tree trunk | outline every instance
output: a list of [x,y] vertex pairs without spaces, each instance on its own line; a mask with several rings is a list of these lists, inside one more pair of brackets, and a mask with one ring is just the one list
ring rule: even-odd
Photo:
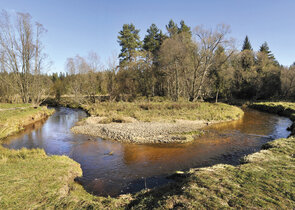
[[219,102],[218,101],[219,91],[219,88],[216,93],[215,103]]

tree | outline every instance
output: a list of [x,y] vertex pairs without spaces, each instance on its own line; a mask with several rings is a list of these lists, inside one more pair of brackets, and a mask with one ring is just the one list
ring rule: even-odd
[[194,52],[193,78],[190,97],[190,100],[197,100],[202,97],[204,87],[208,74],[209,70],[214,62],[214,55],[217,49],[221,46],[228,51],[228,57],[230,57],[234,52],[232,44],[232,40],[226,37],[230,30],[229,26],[225,25],[218,25],[214,31],[210,29],[205,29],[201,27],[197,27],[195,30],[197,48]]
[[15,19],[16,19],[15,23],[12,23],[11,18],[6,11],[2,11],[0,19],[0,46],[2,71],[10,73],[10,80],[5,80],[1,77],[2,81],[11,88],[15,90],[15,93],[19,94],[23,103],[30,103],[40,104],[49,92],[50,86],[50,79],[41,75],[42,72],[48,67],[46,62],[46,55],[42,52],[43,48],[42,49],[41,35],[46,31],[40,23],[32,24],[32,17],[27,13],[17,13]]
[[136,27],[132,24],[124,24],[123,27],[123,29],[119,32],[118,41],[121,47],[121,53],[119,54],[120,62],[120,66],[123,66],[127,64],[125,63],[136,61],[138,54],[139,49],[140,51],[141,43],[139,35],[139,30],[134,28]]
[[143,49],[152,53],[154,57],[155,57],[160,48],[160,47],[162,43],[162,31],[159,30],[155,24],[152,24],[148,30],[147,29],[147,34],[144,39],[143,42]]
[[[147,29],[147,34],[144,39],[143,49],[146,51],[146,63],[145,67],[144,78],[146,78],[145,82],[146,82],[150,85],[144,89],[150,89],[144,91],[144,95],[160,95],[162,91],[161,90],[161,85],[163,77],[163,74],[159,66],[159,54],[160,48],[162,44],[167,37],[163,34],[161,30],[159,30],[155,24],[152,24],[148,30]],[[153,62],[149,65],[147,64],[151,61]]]
[[239,60],[241,61],[239,61],[241,66],[244,71],[250,71],[254,68],[255,62],[255,53],[251,50],[246,49],[241,52],[240,53]]
[[138,91],[139,83],[139,79],[140,65],[145,57],[144,53],[141,49],[142,42],[141,44],[140,38],[138,34],[140,30],[137,30],[133,24],[127,25],[129,24],[123,24],[123,30],[119,32],[118,41],[121,47],[121,52],[119,56],[120,60],[119,69],[116,75],[115,82],[116,80],[116,97],[122,98],[123,97],[129,97],[131,94],[131,98],[135,98]]
[[233,49],[231,46],[231,40],[226,37],[227,33],[229,33],[229,27],[224,25],[219,25],[215,30],[205,29],[202,27],[197,27],[194,32],[195,37],[194,41],[188,38],[187,33],[185,32],[180,33],[166,40],[163,44],[160,51],[160,56],[161,66],[165,71],[167,81],[167,90],[168,94],[172,99],[177,100],[179,96],[185,97],[192,101],[202,98],[207,89],[211,89],[208,84],[209,80],[208,78],[210,69],[214,63],[215,51],[222,45],[227,52],[227,57],[231,56]]
[[93,102],[95,102],[95,95],[102,92],[103,74],[101,74],[102,66],[100,62],[99,56],[94,52],[90,52],[87,58],[77,55],[73,58],[68,58],[66,65],[66,70],[69,74],[69,85],[71,94],[74,94],[76,101],[80,103],[80,100],[86,96]]
[[51,79],[53,83],[52,89],[52,93],[50,94],[54,95],[56,100],[59,101],[60,101],[61,97],[65,92],[66,94],[66,83],[65,83],[63,74],[61,73],[60,73],[59,77],[57,73],[53,73],[51,77]]
[[242,51],[247,50],[253,51],[251,50],[253,50],[249,40],[248,37],[249,36],[246,36],[242,47]]
[[171,19],[166,27],[167,31],[168,31],[169,37],[171,37],[175,36],[178,32],[178,27],[176,23]]
[[184,33],[188,34],[189,38],[191,38],[192,32],[191,33],[191,28],[186,25],[182,19],[180,23],[180,28],[178,29],[178,33]]
[[214,56],[214,60],[209,74],[214,92],[215,92],[215,100],[216,104],[218,101],[219,95],[221,95],[227,98],[230,94],[230,90],[232,87],[233,73],[234,72],[232,68],[230,68],[229,61],[230,56],[227,55],[225,50],[223,46],[218,46],[217,50],[215,52]]
[[167,90],[168,94],[173,100],[177,101],[181,92],[184,92],[180,89],[186,87],[180,83],[185,80],[182,78],[184,70],[188,65],[187,62],[189,61],[185,58],[188,58],[188,47],[185,43],[182,34],[177,34],[172,37],[165,40],[161,47],[160,54],[160,64],[165,74],[165,78],[167,86]]
[[295,65],[292,65],[288,68],[283,68],[281,71],[281,83],[282,97],[287,98],[295,97]]
[[266,54],[269,60],[271,60],[275,65],[279,65],[279,64],[276,60],[274,56],[270,50],[268,45],[267,42],[264,42],[260,47],[259,53],[260,52]]

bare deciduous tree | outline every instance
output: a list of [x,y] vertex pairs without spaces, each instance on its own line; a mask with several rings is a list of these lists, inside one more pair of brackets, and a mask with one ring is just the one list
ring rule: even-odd
[[[231,56],[234,51],[233,44],[233,40],[226,37],[230,31],[229,26],[221,24],[217,26],[215,30],[209,29],[205,29],[202,27],[196,27],[194,32],[195,40],[197,47],[196,55],[194,57],[194,80],[193,80],[191,97],[190,99],[196,100],[200,98],[203,90],[206,77],[210,68],[213,64],[214,58],[214,54],[218,47],[221,46],[227,51],[230,51],[227,53],[228,57],[226,59]],[[196,82],[197,78],[195,75],[198,73],[200,77],[198,82]]]
[[214,59],[216,59],[216,55],[215,53],[218,47],[223,47],[226,55],[223,62],[224,62],[234,53],[233,40],[226,37],[229,32],[229,27],[224,25],[219,25],[215,30],[205,29],[202,27],[196,27],[194,34],[194,40],[182,33],[176,35],[164,41],[160,51],[160,61],[167,75],[167,85],[168,95],[173,96],[173,100],[177,100],[179,95],[186,97],[191,101],[200,99],[206,88],[204,84],[208,83],[208,74],[210,69],[214,63]]
[[[40,37],[46,31],[40,23],[32,24],[32,19],[29,14],[19,13],[16,14],[16,18],[12,18],[6,11],[2,11],[0,19],[0,42],[1,62],[2,70],[10,74],[10,80],[5,80],[1,77],[2,81],[11,88],[15,89],[15,90],[20,96],[24,104],[30,102],[38,104],[43,100],[45,95],[49,92],[50,85],[46,84],[51,80],[41,76],[41,72],[46,67],[45,62],[46,55],[42,53],[42,45]],[[39,87],[42,83],[42,88]]]

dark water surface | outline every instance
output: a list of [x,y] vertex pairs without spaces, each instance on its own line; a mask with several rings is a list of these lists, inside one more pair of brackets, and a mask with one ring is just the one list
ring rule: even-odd
[[99,195],[116,195],[123,193],[136,192],[146,187],[149,188],[169,182],[165,177],[177,170],[185,170],[194,167],[198,167],[207,166],[219,163],[239,164],[239,158],[247,154],[255,152],[259,150],[263,144],[274,139],[286,137],[291,133],[285,129],[291,125],[291,121],[287,118],[251,110],[245,110],[245,114],[243,118],[235,122],[221,123],[207,127],[204,135],[192,143],[182,144],[142,145],[137,145],[105,140],[98,138],[85,135],[79,135],[71,133],[70,128],[78,121],[88,116],[84,111],[65,108],[57,108],[55,114],[42,122],[39,122],[29,127],[22,133],[18,135],[10,137],[5,141],[4,146],[13,149],[19,149],[23,147],[30,148],[43,148],[49,154],[66,155],[80,163],[83,171],[83,175],[81,182],[87,191]]

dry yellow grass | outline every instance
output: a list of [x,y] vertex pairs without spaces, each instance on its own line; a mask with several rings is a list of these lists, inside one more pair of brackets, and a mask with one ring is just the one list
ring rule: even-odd
[[91,115],[96,116],[105,117],[106,123],[111,122],[124,122],[131,117],[137,120],[147,122],[172,122],[177,119],[186,120],[196,120],[215,121],[234,120],[239,118],[243,115],[243,111],[240,108],[221,103],[193,102],[182,101],[176,102],[169,101],[159,102],[146,102],[138,101],[136,102],[102,102],[94,104],[86,105],[82,105],[83,108],[88,111]]

